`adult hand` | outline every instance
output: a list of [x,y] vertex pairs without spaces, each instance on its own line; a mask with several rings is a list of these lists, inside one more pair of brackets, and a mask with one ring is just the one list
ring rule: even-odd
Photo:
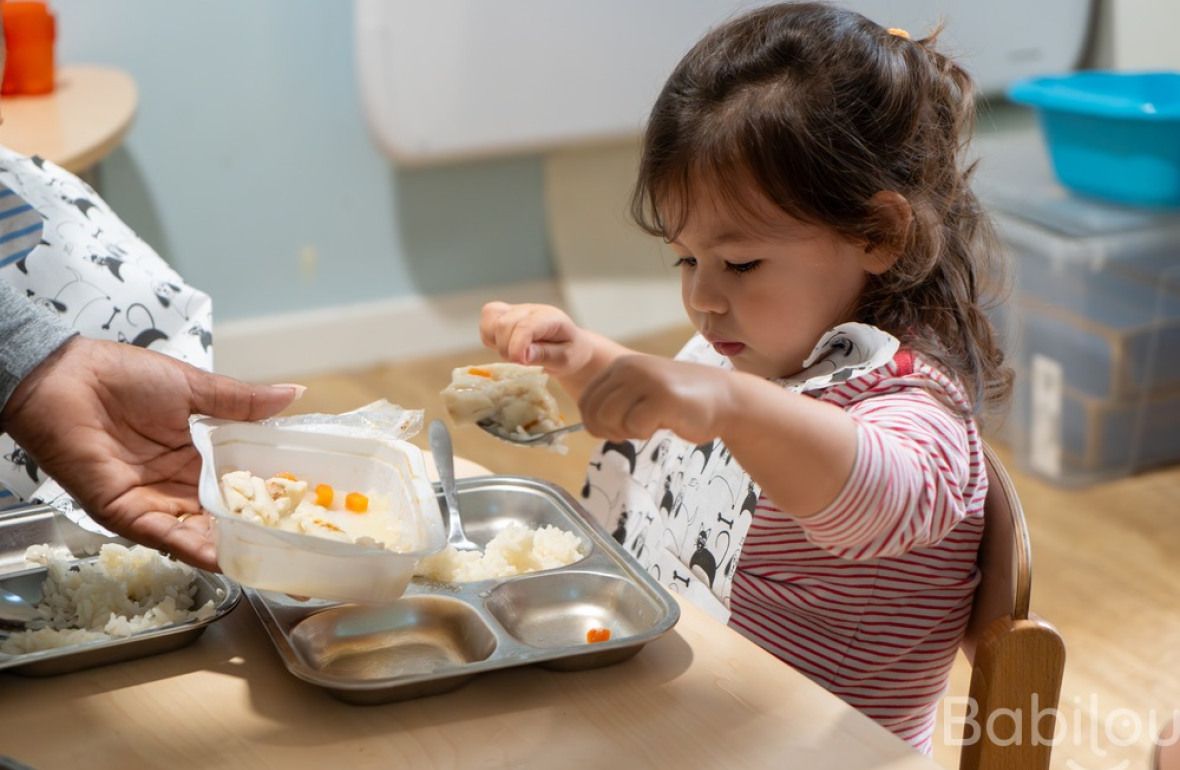
[[732,411],[733,394],[731,386],[734,373],[714,367],[678,362],[647,355],[627,355],[618,358],[585,388],[578,405],[587,430],[598,437],[614,441],[649,438],[656,430],[669,429],[683,439],[700,444],[718,437],[728,413]]
[[235,420],[255,420],[271,416],[285,408],[303,391],[297,386],[254,386],[203,371],[163,355],[128,345],[73,337],[24,378],[0,414],[0,426],[95,519],[109,529],[132,540],[165,551],[194,566],[215,571],[217,567],[209,515],[202,510],[196,495],[201,460],[191,443],[188,419],[194,413]]

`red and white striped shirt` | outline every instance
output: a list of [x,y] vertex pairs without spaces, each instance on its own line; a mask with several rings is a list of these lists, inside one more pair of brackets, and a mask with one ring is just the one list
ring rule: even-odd
[[851,475],[834,502],[813,516],[798,519],[783,512],[764,496],[760,499],[734,575],[728,624],[920,749],[930,751],[936,709],[965,630],[978,578],[976,559],[983,528],[983,510],[987,481],[982,446],[968,403],[959,385],[937,368],[904,350],[890,364],[872,373],[811,395],[842,408],[858,423],[858,449]]

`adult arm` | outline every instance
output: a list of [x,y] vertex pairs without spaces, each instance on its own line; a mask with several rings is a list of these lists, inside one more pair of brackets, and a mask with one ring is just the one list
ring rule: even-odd
[[2,411],[18,384],[36,367],[73,335],[71,330],[43,309],[31,302],[8,283],[0,279],[0,411]]

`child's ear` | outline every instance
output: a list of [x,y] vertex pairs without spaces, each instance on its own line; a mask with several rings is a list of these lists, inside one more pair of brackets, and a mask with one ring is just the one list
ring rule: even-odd
[[871,222],[872,240],[865,243],[864,268],[869,274],[880,275],[887,271],[903,253],[913,219],[913,211],[907,199],[902,195],[894,191],[882,190],[873,195],[868,204]]

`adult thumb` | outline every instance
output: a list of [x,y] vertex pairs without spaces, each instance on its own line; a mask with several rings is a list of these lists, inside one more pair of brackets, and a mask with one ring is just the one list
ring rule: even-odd
[[221,375],[195,370],[190,376],[193,413],[224,419],[247,421],[259,420],[277,414],[302,395],[306,388],[300,385],[289,384],[279,385],[254,385]]

